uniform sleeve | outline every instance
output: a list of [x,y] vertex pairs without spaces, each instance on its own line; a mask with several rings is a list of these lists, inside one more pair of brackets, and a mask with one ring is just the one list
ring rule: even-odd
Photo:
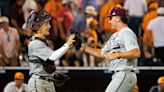
[[47,46],[46,45],[46,44],[40,41],[33,41],[29,46],[29,56],[34,56],[35,58],[35,56],[45,61],[50,57],[53,52],[53,50]]
[[51,60],[55,61],[62,57],[66,52],[69,48],[70,47],[66,44],[64,44],[64,45],[52,53],[52,55],[48,58]]
[[126,51],[129,51],[136,48],[139,48],[138,41],[136,35],[132,32],[128,31],[124,31],[123,33],[122,31],[121,39],[123,39],[123,43],[125,47]]

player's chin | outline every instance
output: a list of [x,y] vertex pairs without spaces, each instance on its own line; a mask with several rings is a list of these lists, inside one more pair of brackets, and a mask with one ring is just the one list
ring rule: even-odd
[[49,35],[49,32],[46,32],[45,34],[46,36]]
[[49,31],[48,33],[45,35],[49,35]]

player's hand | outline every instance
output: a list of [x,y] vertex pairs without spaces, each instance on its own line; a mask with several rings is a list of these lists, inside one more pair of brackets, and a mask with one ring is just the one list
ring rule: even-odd
[[75,34],[74,34],[70,35],[70,36],[67,41],[66,44],[70,45],[69,46],[73,44],[74,41],[75,43],[74,37],[75,39]]
[[119,58],[119,53],[111,53],[106,55],[106,60],[107,60],[111,61]]

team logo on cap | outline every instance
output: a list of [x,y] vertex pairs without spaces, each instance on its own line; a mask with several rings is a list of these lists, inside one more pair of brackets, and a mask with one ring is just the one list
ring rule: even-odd
[[112,15],[116,15],[115,11],[114,13],[113,11]]

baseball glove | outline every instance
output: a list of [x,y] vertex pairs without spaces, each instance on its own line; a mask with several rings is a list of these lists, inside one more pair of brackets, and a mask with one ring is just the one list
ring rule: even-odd
[[75,34],[75,39],[74,37],[75,42],[73,44],[76,50],[79,50],[81,48],[82,40],[81,36],[76,30],[72,29],[70,29],[70,33],[73,34]]
[[62,73],[57,73],[56,71],[54,77],[53,75],[54,81],[54,83],[56,87],[59,87],[65,84],[65,82],[69,80],[71,78],[67,75]]

